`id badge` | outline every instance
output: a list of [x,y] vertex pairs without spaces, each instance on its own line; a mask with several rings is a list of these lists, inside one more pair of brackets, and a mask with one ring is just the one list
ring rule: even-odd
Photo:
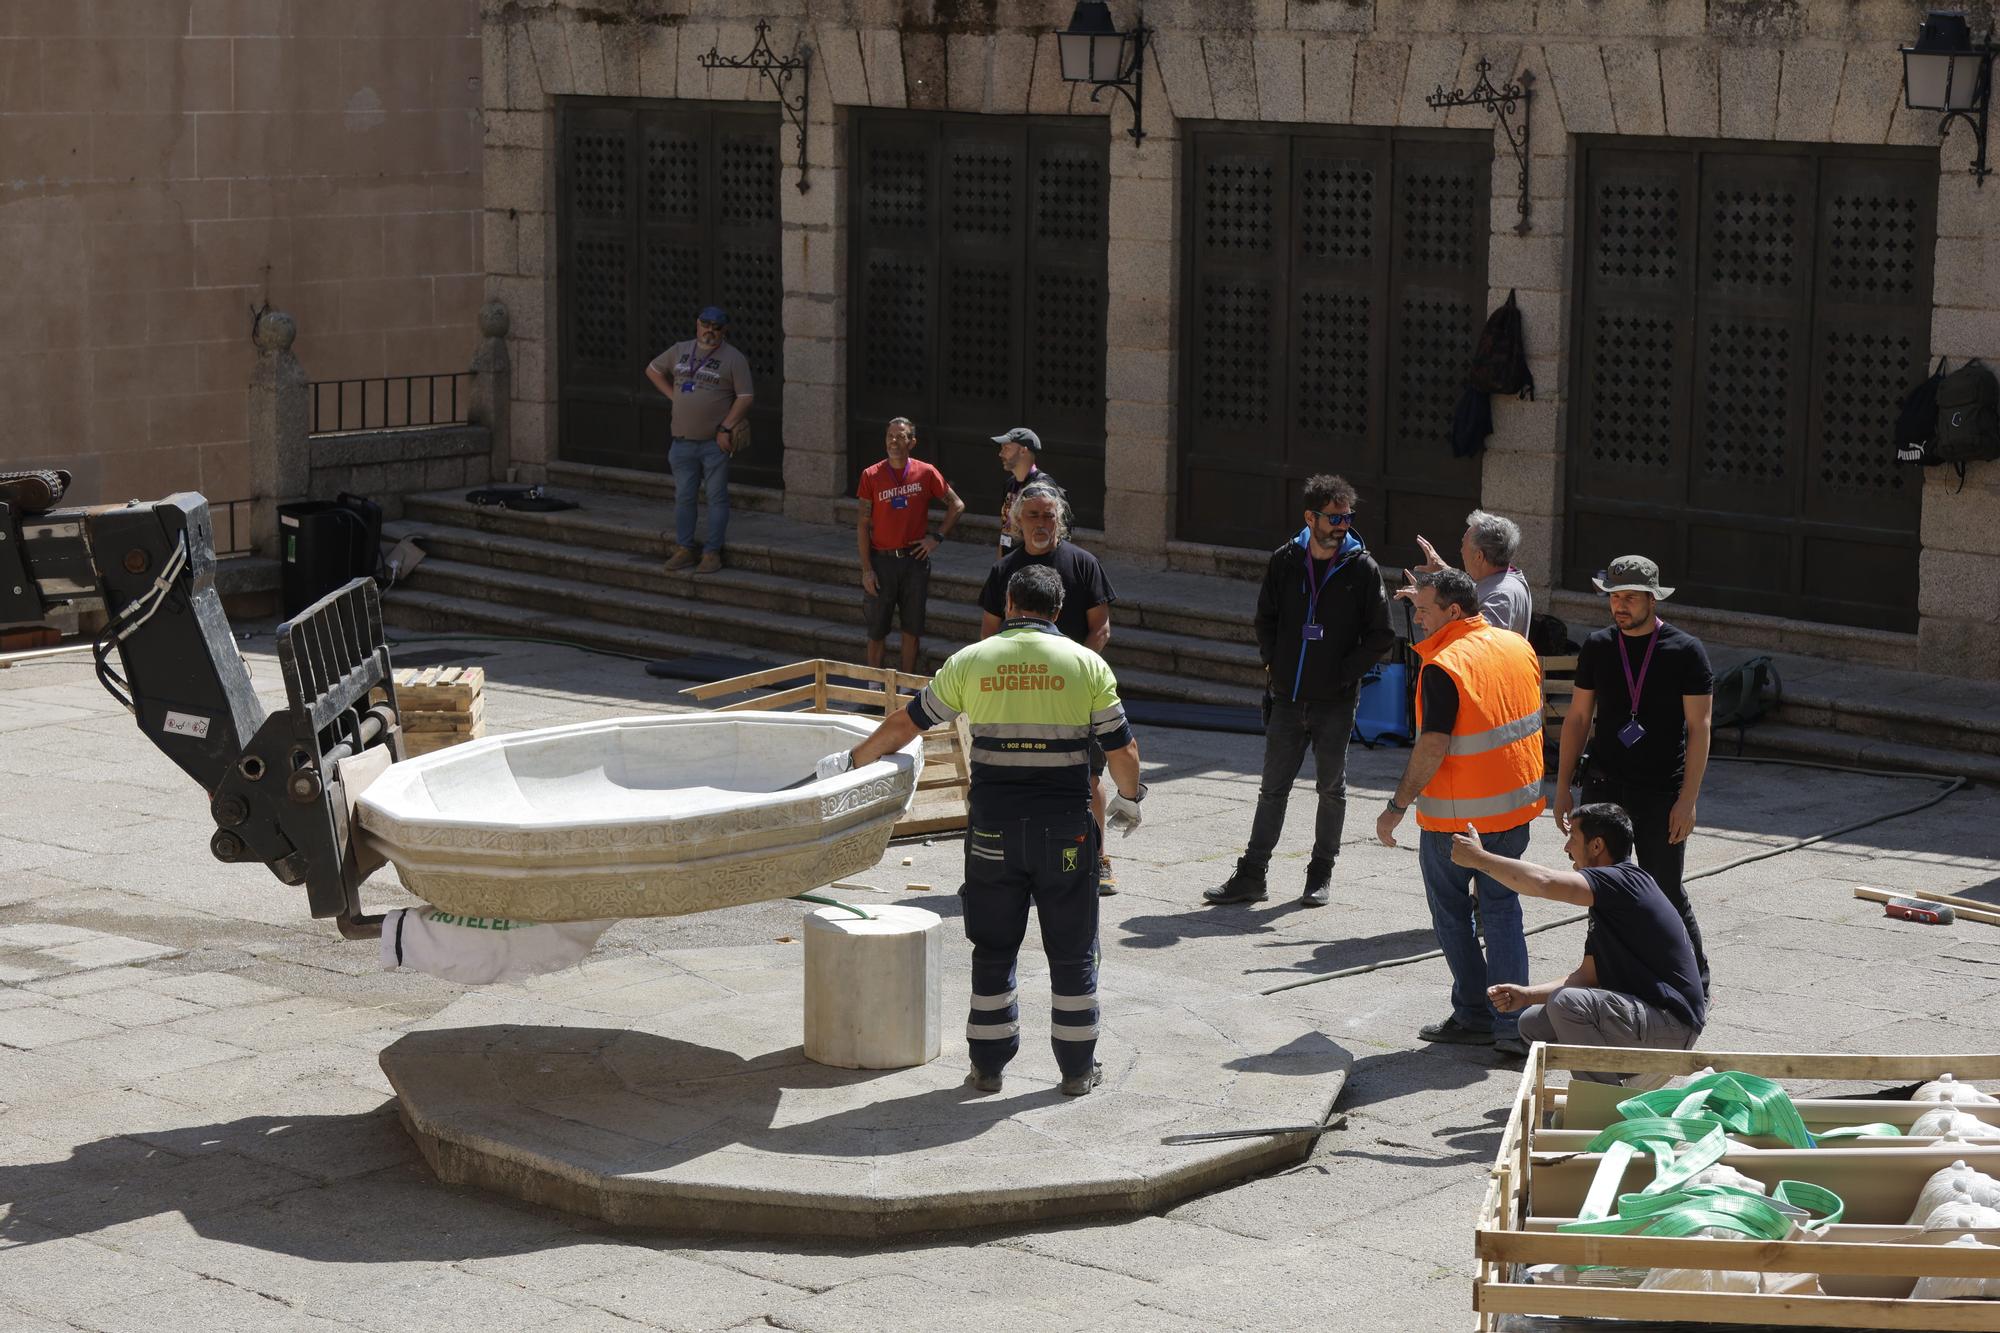
[[1303,628],[1303,638],[1308,641],[1318,641],[1323,640],[1325,631],[1324,626],[1316,623],[1308,623]]
[[1647,732],[1634,716],[1617,734],[1622,744],[1629,748],[1639,742]]
[[896,496],[891,499],[890,503],[891,509],[902,510],[908,508],[908,500],[906,496]]
[[691,379],[682,382],[681,391],[684,393],[692,393],[696,391],[697,387],[696,382]]

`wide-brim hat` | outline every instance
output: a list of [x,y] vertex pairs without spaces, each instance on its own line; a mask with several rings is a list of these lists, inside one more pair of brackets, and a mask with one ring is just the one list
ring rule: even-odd
[[1659,570],[1657,564],[1647,556],[1633,554],[1620,556],[1611,561],[1607,567],[1591,580],[1600,593],[1627,591],[1646,592],[1661,601],[1674,595],[1675,588],[1662,586],[1659,582]]

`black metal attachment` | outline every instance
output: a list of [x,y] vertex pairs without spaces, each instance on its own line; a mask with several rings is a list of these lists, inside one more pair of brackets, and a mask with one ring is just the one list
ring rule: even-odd
[[1975,155],[1970,170],[1979,189],[1992,171],[1987,165],[1987,135],[1992,66],[1996,52],[1991,28],[1983,41],[1973,42],[1964,13],[1932,10],[1921,25],[1917,42],[1912,46],[1898,48],[1904,62],[1904,96],[1910,110],[1943,111],[1938,130],[1941,141],[1946,137],[1954,120],[1963,119],[1975,136]]
[[[768,42],[769,21],[760,20],[756,28],[757,37],[749,53],[742,57],[724,57],[716,46],[698,59],[705,69],[747,69],[757,71],[771,84],[785,116],[797,134],[798,190],[802,193],[809,189],[807,155],[807,112],[809,89],[808,73],[812,49],[809,45],[795,44],[796,55],[779,56]],[[789,90],[794,74],[800,75],[794,93]]]
[[1129,32],[1118,32],[1105,0],[1081,0],[1074,11],[1069,28],[1056,33],[1063,80],[1092,85],[1091,102],[1096,103],[1107,88],[1124,95],[1134,111],[1134,123],[1128,132],[1136,143],[1143,140],[1143,60],[1154,30],[1143,23],[1143,10],[1135,16],[1135,27]]
[[[1496,118],[1514,154],[1518,168],[1517,234],[1525,235],[1530,230],[1529,159],[1529,123],[1526,110],[1531,95],[1532,71],[1523,70],[1515,82],[1496,87],[1489,79],[1490,62],[1483,58],[1477,62],[1478,80],[1469,92],[1457,89],[1447,93],[1440,84],[1425,102],[1436,111],[1463,106],[1483,106]],[[1518,126],[1513,119],[1519,111]]]

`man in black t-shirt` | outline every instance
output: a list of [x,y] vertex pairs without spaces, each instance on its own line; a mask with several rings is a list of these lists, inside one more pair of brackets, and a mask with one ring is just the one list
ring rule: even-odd
[[[981,639],[990,637],[1004,628],[1007,583],[1019,569],[1040,565],[1052,567],[1063,582],[1064,600],[1055,622],[1062,634],[1102,655],[1110,637],[1110,605],[1116,598],[1110,582],[1096,556],[1069,541],[1069,508],[1061,490],[1051,482],[1037,479],[1022,488],[1011,509],[1022,542],[993,566],[981,591],[980,602],[983,613]],[[1092,740],[1090,750],[1092,812],[1102,833],[1104,802],[1101,777],[1106,763],[1104,752]],[[1108,855],[1100,853],[1099,893],[1116,894],[1116,882]]]
[[[1613,625],[1590,634],[1579,651],[1572,704],[1563,724],[1553,812],[1559,827],[1567,833],[1569,812],[1576,801],[1573,784],[1582,782],[1582,802],[1612,802],[1627,811],[1634,829],[1636,859],[1678,911],[1694,952],[1704,992],[1711,976],[1698,924],[1682,881],[1687,840],[1695,826],[1697,800],[1708,763],[1714,677],[1704,647],[1697,638],[1659,619],[1656,608],[1674,589],[1660,586],[1658,566],[1645,556],[1618,556],[1593,583],[1608,596]],[[1587,737],[1589,759],[1578,773]]]
[[[1589,923],[1581,965],[1562,981],[1530,985],[1500,984],[1489,987],[1488,1000],[1501,1013],[1518,1013],[1521,1038],[1546,1043],[1690,1050],[1705,1026],[1708,1010],[1703,986],[1697,975],[1693,946],[1675,910],[1649,874],[1628,859],[1633,843],[1633,827],[1625,812],[1615,805],[1595,803],[1577,807],[1570,817],[1566,850],[1574,870],[1556,871],[1486,851],[1470,826],[1453,840],[1452,858],[1457,864],[1487,874],[1520,894],[1588,907]],[[1579,1071],[1575,1078],[1598,1082],[1658,1085],[1665,1077]]]

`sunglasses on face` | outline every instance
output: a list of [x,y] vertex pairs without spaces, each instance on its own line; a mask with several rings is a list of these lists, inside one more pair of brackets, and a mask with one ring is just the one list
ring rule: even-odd
[[1331,526],[1347,526],[1351,524],[1355,516],[1352,511],[1342,512],[1313,511],[1314,517],[1325,522]]

